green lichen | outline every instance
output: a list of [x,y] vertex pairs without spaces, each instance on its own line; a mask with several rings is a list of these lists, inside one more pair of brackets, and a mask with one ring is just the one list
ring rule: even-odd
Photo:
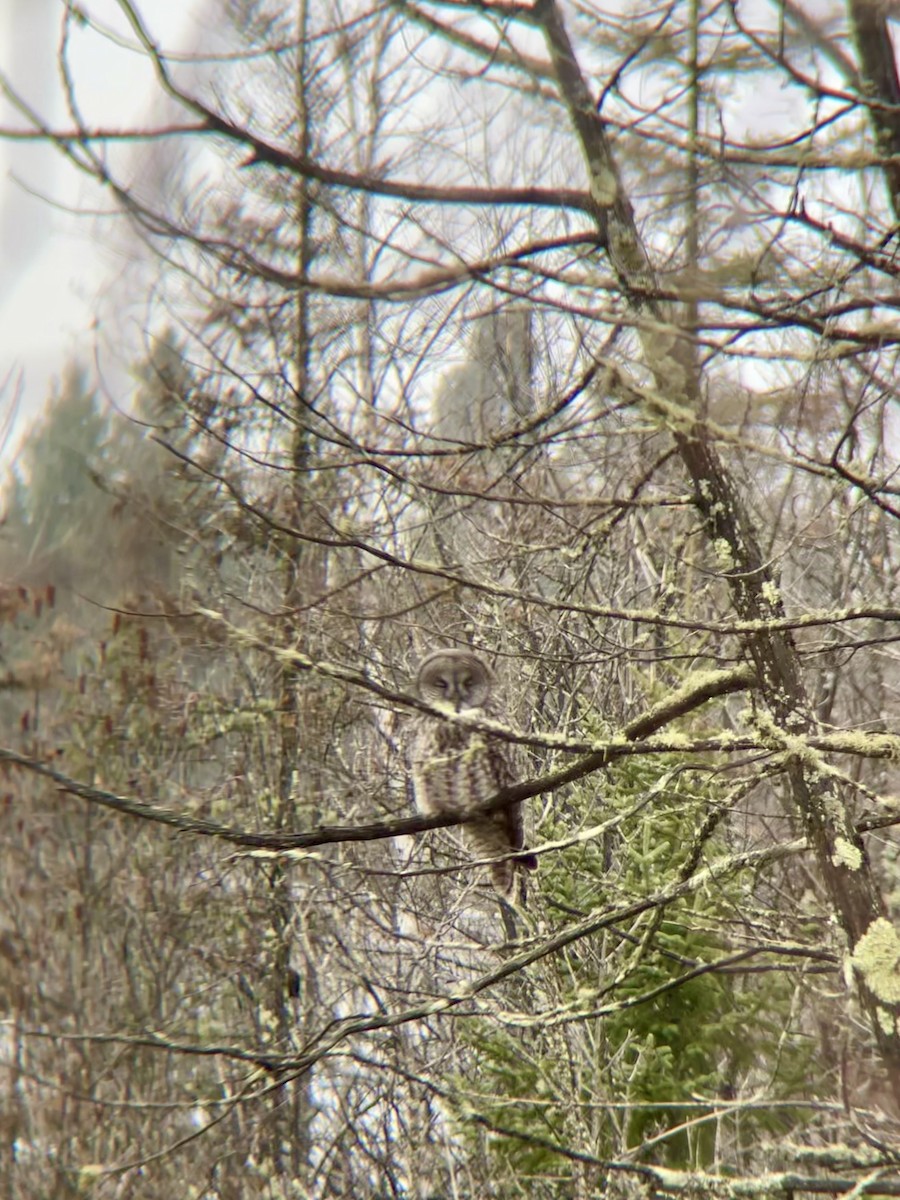
[[680,747],[688,747],[691,743],[692,739],[683,733],[667,730],[663,733],[652,735],[645,740],[648,747],[656,745],[665,748],[674,750]]
[[[890,921],[882,916],[871,923],[865,934],[858,941],[851,957],[851,962],[869,989],[878,1000],[890,1005],[900,1004],[900,938]],[[893,1033],[893,1020],[891,1016],[890,1026]]]
[[605,162],[595,159],[590,162],[590,192],[597,204],[604,208],[612,206],[615,202],[618,191],[618,182],[614,174]]
[[835,841],[834,850],[832,854],[832,861],[835,866],[845,866],[851,870],[858,870],[862,864],[862,853],[860,848],[843,837],[837,837]]
[[728,541],[723,538],[717,538],[713,544],[713,550],[718,565],[721,570],[726,572],[734,569],[735,565],[732,549]]

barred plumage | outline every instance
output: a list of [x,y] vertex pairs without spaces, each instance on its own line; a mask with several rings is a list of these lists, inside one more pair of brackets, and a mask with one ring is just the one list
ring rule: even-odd
[[[415,717],[411,740],[411,772],[417,808],[425,815],[466,815],[504,787],[516,783],[522,773],[518,767],[513,743],[424,713]],[[416,679],[416,691],[428,703],[472,716],[480,715],[502,722],[506,719],[492,696],[494,677],[486,662],[472,651],[459,649],[435,651],[421,662]],[[493,858],[521,850],[523,854],[489,865],[494,888],[507,899],[514,899],[516,887],[516,867],[536,869],[536,856],[525,852],[522,803],[515,803],[468,820],[463,827],[467,845],[476,858]]]

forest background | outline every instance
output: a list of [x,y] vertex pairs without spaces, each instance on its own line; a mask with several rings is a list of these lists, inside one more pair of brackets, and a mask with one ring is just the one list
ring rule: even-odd
[[[151,8],[118,0],[119,28],[70,3],[60,7],[60,65],[70,117],[57,129],[4,82],[20,113],[4,136],[45,140],[81,170],[145,251],[121,284],[147,308],[145,344],[120,395],[75,362],[19,459],[2,529],[2,873],[0,877],[0,1192],[7,1197],[537,1197],[900,1194],[900,972],[898,814],[897,352],[900,100],[890,7],[880,3],[495,3],[425,0],[383,4],[227,2],[209,46],[178,55],[153,40]],[[412,816],[404,752],[416,660],[437,645],[473,646],[494,664],[528,776],[494,803],[527,798],[529,838],[541,862],[514,937],[450,821]],[[85,116],[70,47],[97,37],[152,66],[163,116],[140,130]]]

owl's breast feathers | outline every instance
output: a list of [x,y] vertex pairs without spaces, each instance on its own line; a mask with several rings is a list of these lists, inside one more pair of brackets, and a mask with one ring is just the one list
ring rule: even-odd
[[[476,814],[475,810],[502,789],[517,782],[511,746],[501,739],[479,733],[450,721],[427,719],[420,730],[411,764],[416,805],[424,815],[474,816],[464,824],[466,841],[477,858],[494,858],[524,849],[522,804],[514,802],[488,813]],[[514,858],[491,864],[491,875],[495,887],[503,896],[512,897],[515,887],[515,866],[531,870],[537,868],[537,858],[525,851]],[[483,710],[471,709],[466,715],[479,716]]]

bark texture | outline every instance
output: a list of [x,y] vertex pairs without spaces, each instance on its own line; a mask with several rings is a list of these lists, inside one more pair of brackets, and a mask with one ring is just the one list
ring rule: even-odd
[[[789,630],[771,628],[770,620],[784,616],[777,583],[760,550],[750,513],[699,412],[699,393],[689,336],[681,329],[675,307],[657,300],[658,286],[621,181],[608,136],[578,64],[556,0],[542,0],[536,8],[564,102],[580,144],[589,177],[590,194],[606,216],[598,225],[638,330],[646,362],[653,375],[658,398],[648,401],[661,425],[669,429],[690,480],[709,540],[718,548],[737,617],[760,624],[744,636],[745,649],[758,674],[761,698],[784,745],[784,770],[792,803],[805,828],[834,911],[852,952],[886,910],[861,837],[854,828],[842,790],[806,739],[821,730],[804,683],[801,664]],[[900,1106],[900,1005],[856,963],[860,999],[875,1037],[895,1100]],[[889,90],[897,85],[889,38],[878,44],[880,18],[862,2],[853,5],[864,72]],[[900,109],[872,108],[878,132],[900,144]],[[897,180],[890,177],[894,196],[898,196]]]

